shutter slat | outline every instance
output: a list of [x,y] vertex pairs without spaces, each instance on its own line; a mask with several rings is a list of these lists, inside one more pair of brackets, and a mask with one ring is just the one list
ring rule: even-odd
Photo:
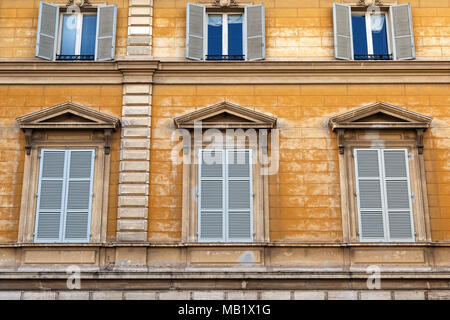
[[199,60],[204,60],[204,52],[205,30],[206,8],[205,6],[195,4],[191,3],[187,3],[186,22],[186,56],[188,59]]
[[70,172],[70,178],[90,178],[91,174],[92,163],[92,151],[71,151]]
[[339,59],[348,60],[353,60],[353,36],[352,32],[351,11],[351,7],[348,5],[333,3],[333,18],[334,32],[335,54],[335,58]]
[[391,239],[412,239],[412,232],[411,217],[409,212],[395,213],[397,212],[389,212],[389,223],[390,235]]
[[48,180],[44,180],[41,182],[40,199],[39,209],[52,209],[61,210],[62,202],[63,181]]
[[72,213],[68,212],[66,217],[66,221],[65,236],[66,239],[84,239],[88,238],[89,213]]
[[250,209],[250,181],[229,181],[229,197],[228,209]]
[[403,4],[401,5],[394,5],[390,7],[390,13],[392,29],[393,40],[394,54],[394,59],[398,60],[415,59],[415,49],[413,32],[412,27],[412,23],[411,8],[409,4]]
[[201,231],[200,229],[201,238],[205,240],[210,239],[210,240],[221,239],[223,238],[223,213],[202,212],[201,215]]
[[41,1],[40,3],[39,12],[38,28],[36,44],[36,56],[48,60],[55,60],[56,56],[56,46],[58,27],[59,11],[59,7],[55,5]]
[[110,5],[98,7],[97,29],[96,42],[96,51],[95,56],[97,61],[103,61],[110,60],[114,59],[115,55],[116,28],[117,14],[117,5]]
[[361,211],[360,215],[361,223],[361,230],[360,232],[363,238],[378,239],[384,239],[384,233],[383,212],[381,211]]
[[252,61],[261,60],[265,58],[265,8],[263,4],[257,5],[249,5],[244,8],[245,24],[244,29],[246,41],[245,51],[246,60]]
[[409,202],[409,198],[408,181],[386,181],[386,189],[388,208],[389,210],[394,209],[410,209]]
[[42,212],[38,214],[37,221],[37,231],[36,238],[39,240],[43,239],[48,240],[58,240],[60,237],[60,223],[61,213],[46,213]]
[[378,156],[378,150],[357,150],[358,166],[358,178],[364,178],[379,177],[380,175]]
[[251,222],[251,213],[236,213],[232,212],[234,213],[229,213],[229,219],[228,217],[229,225],[229,239],[249,239],[252,237]]
[[359,183],[360,207],[363,209],[382,209],[382,201],[380,181],[378,180],[360,180]]
[[387,178],[406,178],[407,176],[406,156],[404,151],[400,150],[384,150],[384,154],[385,174]]
[[90,202],[90,186],[91,182],[89,181],[69,181],[68,187],[68,191],[67,210],[88,210]]
[[201,200],[201,209],[222,209],[223,205],[223,181],[202,181],[201,184],[202,195]]

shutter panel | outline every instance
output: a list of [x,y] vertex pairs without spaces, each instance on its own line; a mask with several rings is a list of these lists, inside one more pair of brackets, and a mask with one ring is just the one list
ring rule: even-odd
[[69,165],[68,178],[67,197],[66,208],[65,231],[65,240],[76,241],[88,241],[89,237],[91,206],[93,176],[94,150],[69,150]]
[[228,220],[228,240],[233,241],[252,241],[253,236],[252,225],[252,191],[251,154],[250,150],[227,150],[227,185],[228,189],[227,196]]
[[411,9],[409,4],[404,4],[400,5],[394,5],[390,7],[390,13],[392,29],[393,41],[394,60],[400,60],[415,59],[415,49],[413,32],[412,28],[412,24]]
[[109,5],[107,6],[103,6],[98,8],[96,43],[95,52],[95,57],[97,61],[103,61],[110,60],[114,59],[115,55],[116,28],[117,12],[117,5]]
[[383,150],[384,165],[385,183],[388,217],[389,230],[390,240],[413,240],[413,227],[411,203],[410,201],[411,196],[409,183],[407,150]]
[[353,38],[351,16],[351,7],[348,5],[333,3],[333,16],[334,32],[335,54],[335,58],[339,59],[348,60],[353,60]]
[[204,51],[206,35],[205,28],[206,10],[205,6],[189,3],[187,3],[186,24],[186,56],[188,59],[199,60],[204,60]]
[[224,239],[224,189],[224,155],[223,151],[200,150],[199,157],[199,199],[198,203],[199,209],[199,241],[223,241]]
[[63,209],[63,200],[65,176],[65,171],[66,151],[41,150],[41,164],[38,194],[36,223],[35,238],[37,242],[47,241],[49,242],[61,240],[61,229]]
[[384,240],[385,237],[384,226],[382,195],[379,156],[379,150],[367,150],[355,149],[356,173],[359,217],[360,235],[360,240]]
[[246,60],[252,61],[261,60],[265,58],[265,9],[263,3],[258,5],[249,5],[244,8],[245,23],[244,27],[245,51]]
[[43,59],[50,60],[55,60],[56,56],[57,33],[58,31],[59,7],[55,5],[41,1],[40,3],[37,35],[36,46],[36,56]]

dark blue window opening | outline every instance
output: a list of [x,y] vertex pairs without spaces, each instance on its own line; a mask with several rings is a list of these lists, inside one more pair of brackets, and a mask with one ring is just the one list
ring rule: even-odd
[[68,61],[79,60],[95,60],[96,31],[97,25],[97,15],[83,15],[82,17],[81,44],[80,53],[76,54],[77,25],[79,16],[64,14],[62,21],[61,39],[60,54],[55,58],[58,60]]
[[228,53],[224,55],[223,44],[224,29],[223,22],[223,15],[219,14],[215,15],[211,13],[208,17],[208,44],[207,48],[208,52],[206,58],[208,60],[244,60],[243,49],[243,19],[242,15],[228,15],[227,18],[228,40],[227,38]]

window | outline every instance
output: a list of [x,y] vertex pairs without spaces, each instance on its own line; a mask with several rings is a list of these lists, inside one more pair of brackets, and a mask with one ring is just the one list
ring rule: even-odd
[[414,241],[414,235],[412,214],[411,193],[407,149],[355,149],[354,151],[359,220],[359,231],[361,241]]
[[40,1],[39,16],[36,46],[36,56],[43,59],[50,60],[91,60],[102,61],[114,59],[115,53],[115,43],[116,29],[117,9],[116,5],[103,6],[84,9],[80,12],[69,12],[64,8],[48,3]]
[[95,150],[84,149],[63,150],[41,149],[40,162],[39,183],[37,197],[37,204],[35,238],[35,242],[88,242],[89,238],[93,190],[93,183]]
[[253,5],[242,7],[219,9],[196,4],[188,3],[187,8],[186,39],[186,57],[190,59],[197,60],[260,60],[265,58],[265,22],[264,5]]
[[335,43],[335,56],[337,59],[352,60],[403,60],[415,58],[414,41],[412,28],[411,9],[409,4],[405,4],[379,8],[379,11],[371,11],[363,7],[350,7],[349,5],[334,3],[333,8],[334,31]]
[[252,241],[253,237],[252,224],[253,217],[252,210],[253,195],[252,190],[251,149],[235,150],[217,150],[201,149],[199,157],[200,161],[199,166],[199,227],[199,241],[221,241],[225,242],[230,241]]

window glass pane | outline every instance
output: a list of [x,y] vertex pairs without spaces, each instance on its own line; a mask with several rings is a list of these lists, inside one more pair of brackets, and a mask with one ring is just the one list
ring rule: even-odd
[[94,55],[95,53],[96,30],[97,24],[97,15],[84,15],[83,18],[82,43],[81,41],[81,55]]
[[242,32],[243,34],[242,23],[242,15],[229,15],[228,18],[228,55],[243,55],[243,37]]
[[222,55],[222,34],[223,30],[222,21],[222,15],[208,15],[208,55]]
[[354,55],[367,55],[368,53],[367,43],[366,24],[366,20],[365,16],[357,15],[352,15],[353,42],[354,50]]
[[74,55],[75,53],[76,40],[77,24],[77,19],[78,19],[76,15],[63,15],[62,35],[61,38],[61,46],[60,55]]
[[373,48],[374,54],[388,54],[388,47],[386,27],[385,15],[372,15],[371,18],[372,32],[373,44]]

